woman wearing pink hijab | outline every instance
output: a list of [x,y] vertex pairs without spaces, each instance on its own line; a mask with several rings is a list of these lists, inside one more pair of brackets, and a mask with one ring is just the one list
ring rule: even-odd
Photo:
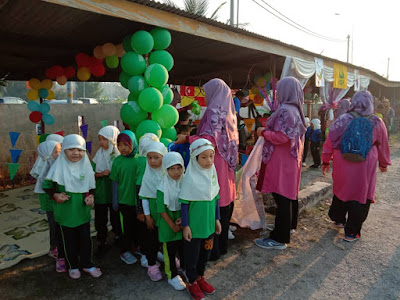
[[[329,216],[337,227],[344,228],[345,232],[344,241],[351,242],[358,240],[361,234],[361,228],[363,223],[367,217],[370,205],[374,199],[376,180],[376,170],[378,161],[381,172],[386,172],[387,168],[391,163],[387,132],[384,123],[380,118],[373,114],[374,112],[373,97],[369,91],[361,91],[356,93],[353,97],[349,111],[337,118],[330,128],[329,134],[323,146],[322,161],[322,171],[324,175],[329,169],[330,160],[333,160],[332,170],[333,188],[334,197],[329,212]],[[358,114],[361,117],[367,117],[373,126],[372,139],[372,145],[366,157],[365,161],[357,162],[349,161],[344,159],[341,154],[341,144],[343,136],[350,122],[355,118],[354,113]]]
[[304,100],[303,92],[299,81],[293,77],[287,77],[280,80],[277,85],[277,93],[280,104],[278,108],[267,121],[266,128],[259,128],[258,134],[265,139],[263,148],[262,161],[259,178],[257,184],[257,190],[263,193],[272,193],[277,206],[275,222],[275,228],[270,234],[269,238],[262,238],[255,240],[256,245],[262,248],[269,249],[286,249],[286,243],[290,243],[290,230],[297,228],[298,205],[297,196],[299,191],[303,150],[304,144],[304,135],[306,131],[306,123],[302,107]]
[[209,81],[203,86],[206,97],[207,108],[197,129],[197,135],[193,136],[178,136],[176,143],[192,142],[199,138],[204,138],[210,141],[215,147],[215,156],[214,163],[216,168],[220,190],[219,195],[220,219],[222,230],[220,235],[214,237],[214,247],[210,258],[214,260],[227,253],[229,223],[233,210],[233,202],[236,197],[235,175],[234,172],[237,164],[238,146],[238,142],[237,119],[233,100],[231,90],[223,80],[215,78]]

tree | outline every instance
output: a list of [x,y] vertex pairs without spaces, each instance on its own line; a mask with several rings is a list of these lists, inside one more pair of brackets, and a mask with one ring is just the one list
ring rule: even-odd
[[[207,0],[183,0],[184,4],[183,5],[183,9],[187,12],[201,16],[206,17],[209,7],[209,1]],[[226,2],[223,2],[211,15],[209,18],[215,20],[218,18],[217,14],[220,8],[226,4]],[[179,6],[172,0],[164,0],[164,3],[170,6],[177,8],[179,8]]]
[[27,94],[28,90],[25,81],[8,81],[8,85],[6,86],[2,86],[4,91],[3,94],[3,96],[14,97],[18,97],[23,99],[27,99]]

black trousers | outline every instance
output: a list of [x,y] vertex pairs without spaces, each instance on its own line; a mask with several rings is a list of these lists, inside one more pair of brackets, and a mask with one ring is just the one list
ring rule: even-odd
[[184,257],[186,272],[187,278],[188,276],[189,283],[193,283],[198,276],[203,276],[204,274],[206,264],[210,256],[213,246],[213,235],[211,235],[206,239],[192,238],[191,242],[184,240]]
[[233,202],[227,206],[222,207],[218,208],[220,209],[220,213],[221,233],[220,235],[215,234],[214,237],[214,242],[213,249],[211,255],[212,259],[219,259],[220,256],[226,254],[228,249],[228,232],[229,228],[230,220],[232,216],[234,204],[233,205]]
[[[339,223],[345,224],[345,235],[352,235],[361,234],[361,230],[363,222],[365,221],[368,215],[371,202],[368,198],[366,204],[362,204],[356,201],[349,201],[345,202],[340,200],[335,194],[328,214],[332,221]],[[346,218],[346,213],[347,215],[347,221]]]
[[146,228],[144,243],[144,247],[143,251],[146,256],[148,263],[149,266],[153,266],[156,264],[157,258],[157,254],[160,249],[160,245],[161,245],[158,239],[158,228],[156,227],[152,230]]
[[313,159],[315,167],[316,166],[320,166],[321,162],[320,149],[320,144],[319,142],[315,142],[311,141],[310,144],[311,152]]
[[58,255],[57,255],[59,259],[61,258],[65,258],[65,254],[64,245],[63,236],[61,231],[61,227],[57,222],[56,224],[56,229],[57,247]]
[[305,140],[304,145],[303,155],[302,162],[306,162],[307,155],[308,153],[309,145],[309,141],[307,140]]
[[61,231],[63,238],[65,249],[65,256],[69,266],[69,269],[84,268],[90,268],[94,266],[91,258],[92,254],[92,243],[90,235],[90,226],[89,222],[76,227],[71,227],[61,226]]
[[275,222],[275,226],[274,230],[270,234],[270,238],[278,242],[283,243],[290,243],[290,229],[297,229],[298,217],[298,200],[291,200],[279,194],[273,193],[274,199],[277,205]]
[[120,252],[123,253],[131,250],[135,239],[135,229],[136,219],[136,206],[131,206],[123,204],[119,204],[120,221],[122,233],[120,245]]
[[171,279],[177,276],[178,274],[178,270],[177,270],[175,258],[179,256],[180,262],[181,269],[182,268],[184,268],[184,245],[183,240],[176,240],[178,241],[164,242],[163,245],[163,249],[165,268],[165,274],[166,272],[168,278]]
[[108,221],[108,215],[110,215],[110,222],[112,226],[112,229],[116,236],[121,236],[121,225],[119,215],[120,214],[113,209],[111,204],[95,204],[95,226],[97,233],[97,239],[101,244],[105,244],[106,242],[108,231],[107,225]]

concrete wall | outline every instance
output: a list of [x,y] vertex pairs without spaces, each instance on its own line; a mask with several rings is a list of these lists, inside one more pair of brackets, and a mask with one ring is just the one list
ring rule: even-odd
[[[9,136],[9,131],[20,132],[20,135],[14,149],[21,149],[23,150],[19,159],[20,167],[15,178],[16,182],[22,179],[29,179],[28,175],[30,168],[36,157],[36,125],[29,120],[29,111],[26,105],[12,104],[5,105],[1,103],[0,108],[0,187],[9,184],[9,177],[7,163],[12,162],[10,153],[11,143]],[[45,126],[45,133],[53,133],[63,130],[65,134],[79,133],[78,120],[78,116],[85,116],[85,124],[88,124],[88,137],[87,141],[93,141],[92,154],[95,154],[99,146],[98,143],[97,133],[101,127],[100,121],[107,120],[109,125],[113,125],[113,120],[120,120],[119,114],[122,104],[52,104],[50,112],[55,117],[55,123],[50,126]],[[120,129],[124,129],[121,121],[120,121]]]

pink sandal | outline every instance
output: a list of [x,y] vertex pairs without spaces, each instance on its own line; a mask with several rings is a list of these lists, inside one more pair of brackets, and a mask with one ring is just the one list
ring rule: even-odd
[[69,274],[70,278],[75,279],[79,279],[81,277],[81,273],[80,273],[79,269],[69,269]]
[[94,278],[99,278],[102,274],[101,270],[100,269],[100,268],[93,267],[91,268],[83,268],[83,271],[88,273]]

